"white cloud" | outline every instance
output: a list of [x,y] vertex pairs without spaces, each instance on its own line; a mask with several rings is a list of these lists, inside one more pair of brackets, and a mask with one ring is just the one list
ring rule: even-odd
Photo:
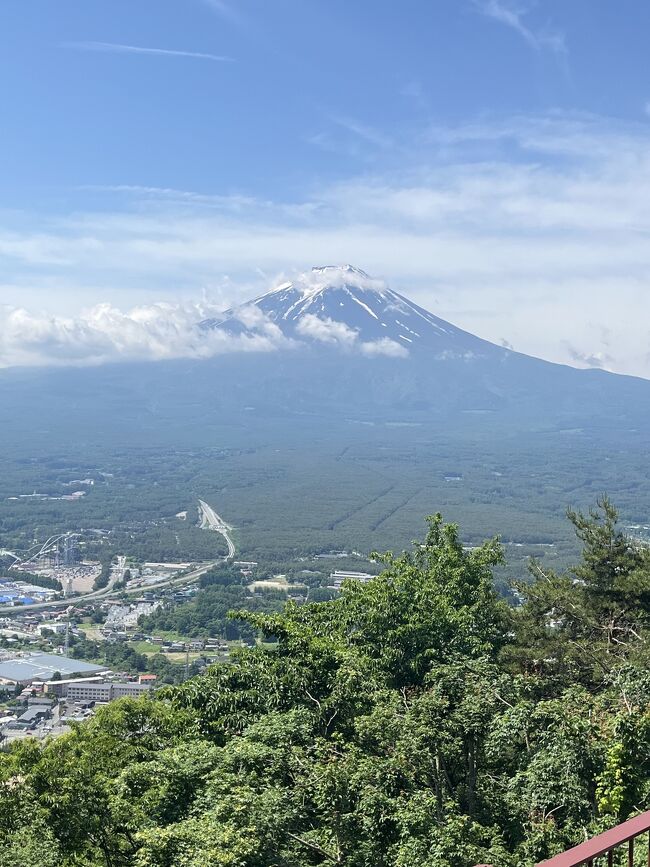
[[360,349],[361,353],[369,357],[384,356],[396,358],[406,358],[409,354],[408,349],[395,341],[388,338],[383,338],[378,340],[364,342],[360,344]]
[[224,17],[229,18],[233,16],[234,12],[230,4],[226,3],[225,0],[202,0],[206,5],[213,10]]
[[[75,317],[34,313],[20,307],[0,306],[0,367],[53,365],[86,366],[118,361],[154,361],[184,358],[208,358],[233,352],[267,352],[297,348],[301,342],[285,337],[279,327],[254,304],[247,304],[235,309],[233,317],[247,329],[240,335],[204,325],[206,319],[220,321],[225,318],[221,311],[208,304],[177,304],[161,303],[138,306],[126,311],[104,302]],[[368,357],[405,357],[409,352],[390,339],[361,342],[357,331],[342,323],[309,314],[300,321],[297,331],[300,337],[345,350],[355,350]]]
[[350,265],[328,265],[316,264],[309,270],[290,277],[292,284],[306,294],[314,292],[327,287],[343,288],[348,285],[352,276],[355,287],[364,289],[381,291],[387,287],[385,281],[370,276],[361,270]]
[[382,148],[389,148],[393,146],[393,142],[387,135],[376,129],[353,118],[339,116],[337,117],[332,117],[331,121],[346,131],[359,138],[363,141],[375,147]]
[[220,62],[232,62],[232,58],[211,53],[137,46],[124,44],[95,41],[82,41],[78,42],[65,43],[65,47],[73,48],[82,51],[161,56],[184,57],[188,58],[203,59]]
[[[210,326],[226,318],[221,308],[205,302],[180,304],[160,303],[137,306],[125,311],[107,303],[99,304],[76,316],[65,316],[30,312],[22,307],[0,306],[0,368],[12,366],[87,366],[119,361],[154,361],[184,358],[208,358],[228,353],[247,352],[268,352],[298,348],[303,341],[285,337],[278,325],[271,321],[255,304],[246,304],[236,308],[231,316],[246,329],[239,334]],[[340,322],[310,314],[301,319],[297,331],[300,338],[345,350],[355,350],[368,357],[386,356],[401,357],[409,355],[405,348],[388,339],[361,342],[357,331]]]
[[214,12],[220,17],[239,28],[245,30],[249,29],[246,20],[239,9],[231,3],[224,0],[202,0],[203,4]]
[[313,314],[305,314],[300,320],[296,329],[299,335],[319,342],[344,349],[357,351],[369,358],[383,356],[398,358],[403,358],[409,355],[407,348],[388,338],[384,338],[373,341],[359,341],[359,332],[342,322],[333,320],[329,317],[319,317]]
[[289,339],[285,338],[279,326],[266,317],[262,310],[254,304],[246,304],[237,308],[234,312],[234,318],[240,322],[248,329],[254,330],[260,333],[272,343],[275,348],[288,348],[293,344]]
[[606,352],[585,352],[567,343],[567,350],[572,360],[576,362],[581,366],[592,368],[606,368],[612,363],[613,359]]
[[230,352],[269,352],[285,346],[287,342],[272,322],[255,334],[234,336],[218,329],[201,327],[202,320],[219,312],[208,306],[197,304],[176,305],[162,303],[137,307],[124,312],[108,303],[98,305],[76,317],[68,317],[32,313],[22,308],[0,307],[0,367],[18,365],[91,365],[114,361],[145,360],[151,361],[178,358],[206,358]]
[[650,376],[647,323],[650,319],[650,133],[646,124],[628,125],[597,117],[556,115],[517,117],[428,130],[414,143],[404,171],[382,171],[315,189],[305,198],[279,202],[152,188],[115,188],[106,194],[107,208],[60,219],[23,215],[0,214],[1,301],[16,306],[33,303],[71,311],[128,295],[177,303],[183,298],[197,297],[201,288],[226,288],[229,300],[244,301],[261,293],[269,283],[258,275],[305,269],[326,261],[349,261],[390,283],[436,314],[497,343],[506,340],[520,351],[579,366],[594,357],[611,370]]
[[321,318],[313,314],[306,314],[300,320],[297,327],[297,332],[302,336],[310,338],[326,344],[338,346],[349,349],[355,346],[359,333],[342,322],[335,321],[328,317]]

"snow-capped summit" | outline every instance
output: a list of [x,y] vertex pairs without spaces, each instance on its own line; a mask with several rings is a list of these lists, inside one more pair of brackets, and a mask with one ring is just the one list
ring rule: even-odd
[[369,280],[371,279],[368,274],[361,269],[355,267],[349,264],[342,265],[334,265],[316,266],[312,267],[311,272],[313,274],[331,274],[335,273],[353,275],[358,278]]
[[282,336],[294,342],[335,346],[351,350],[357,349],[366,355],[381,355],[404,357],[423,351],[433,352],[440,357],[503,353],[502,349],[476,337],[439,318],[354,266],[346,264],[318,266],[290,281],[284,282],[245,305],[227,312],[223,321],[208,324],[239,334],[268,334],[270,325],[280,331]]

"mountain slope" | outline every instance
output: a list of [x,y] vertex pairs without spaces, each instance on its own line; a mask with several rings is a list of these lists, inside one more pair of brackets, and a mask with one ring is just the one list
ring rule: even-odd
[[437,317],[352,265],[316,267],[293,282],[284,283],[241,307],[227,311],[223,319],[206,321],[203,327],[223,329],[234,335],[260,336],[275,327],[287,340],[361,350],[361,354],[400,357],[424,351],[444,357],[503,357],[504,350],[465,331]]
[[211,358],[157,362],[113,364],[90,368],[0,370],[0,428],[23,441],[26,433],[40,432],[41,437],[115,437],[121,441],[158,438],[181,443],[207,437],[220,426],[255,426],[262,436],[268,425],[338,420],[346,424],[357,422],[419,423],[462,433],[495,436],[512,432],[646,430],[650,425],[650,381],[593,370],[579,370],[533,358],[487,342],[434,316],[355,268],[327,266],[303,276],[199,326],[207,344],[218,334],[218,346],[231,349]]

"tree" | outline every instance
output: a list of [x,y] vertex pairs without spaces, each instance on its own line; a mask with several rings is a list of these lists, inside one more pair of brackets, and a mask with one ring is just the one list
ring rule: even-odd
[[[106,867],[265,867],[272,864],[284,867],[461,867],[480,862],[506,867],[528,867],[650,804],[650,679],[645,649],[648,636],[643,593],[650,569],[645,552],[619,532],[611,509],[603,503],[589,516],[570,514],[586,550],[579,566],[560,576],[533,565],[534,578],[519,609],[511,610],[493,590],[492,570],[503,557],[497,540],[466,551],[455,526],[431,517],[426,538],[404,554],[383,556],[384,571],[366,584],[346,582],[335,599],[301,606],[288,602],[282,611],[233,611],[231,620],[273,638],[273,645],[238,649],[229,660],[178,686],[163,687],[153,698],[115,701],[66,735],[42,746],[24,741],[0,756],[0,840],[19,864],[30,836],[13,834],[21,823],[51,847],[61,865],[91,864]],[[204,592],[228,592],[241,603],[240,588],[209,585]],[[124,661],[130,650],[117,644],[104,651]]]
[[632,654],[646,656],[644,632],[648,628],[650,613],[650,548],[633,541],[619,529],[617,511],[605,496],[587,515],[568,509],[568,516],[583,547],[581,562],[562,576],[544,568],[536,560],[531,563],[532,583],[519,582],[518,589],[524,600],[518,621],[520,663],[525,657],[527,670],[554,672],[567,684],[576,677],[586,684],[595,685],[606,680],[613,668]]

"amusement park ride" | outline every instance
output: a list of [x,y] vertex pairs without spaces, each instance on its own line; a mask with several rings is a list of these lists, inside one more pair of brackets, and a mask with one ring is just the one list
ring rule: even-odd
[[26,551],[19,554],[5,550],[3,553],[13,558],[14,562],[11,564],[11,568],[19,568],[26,571],[30,568],[62,567],[71,566],[79,560],[79,550],[78,541],[82,536],[74,531],[50,536],[44,543],[37,543]]

